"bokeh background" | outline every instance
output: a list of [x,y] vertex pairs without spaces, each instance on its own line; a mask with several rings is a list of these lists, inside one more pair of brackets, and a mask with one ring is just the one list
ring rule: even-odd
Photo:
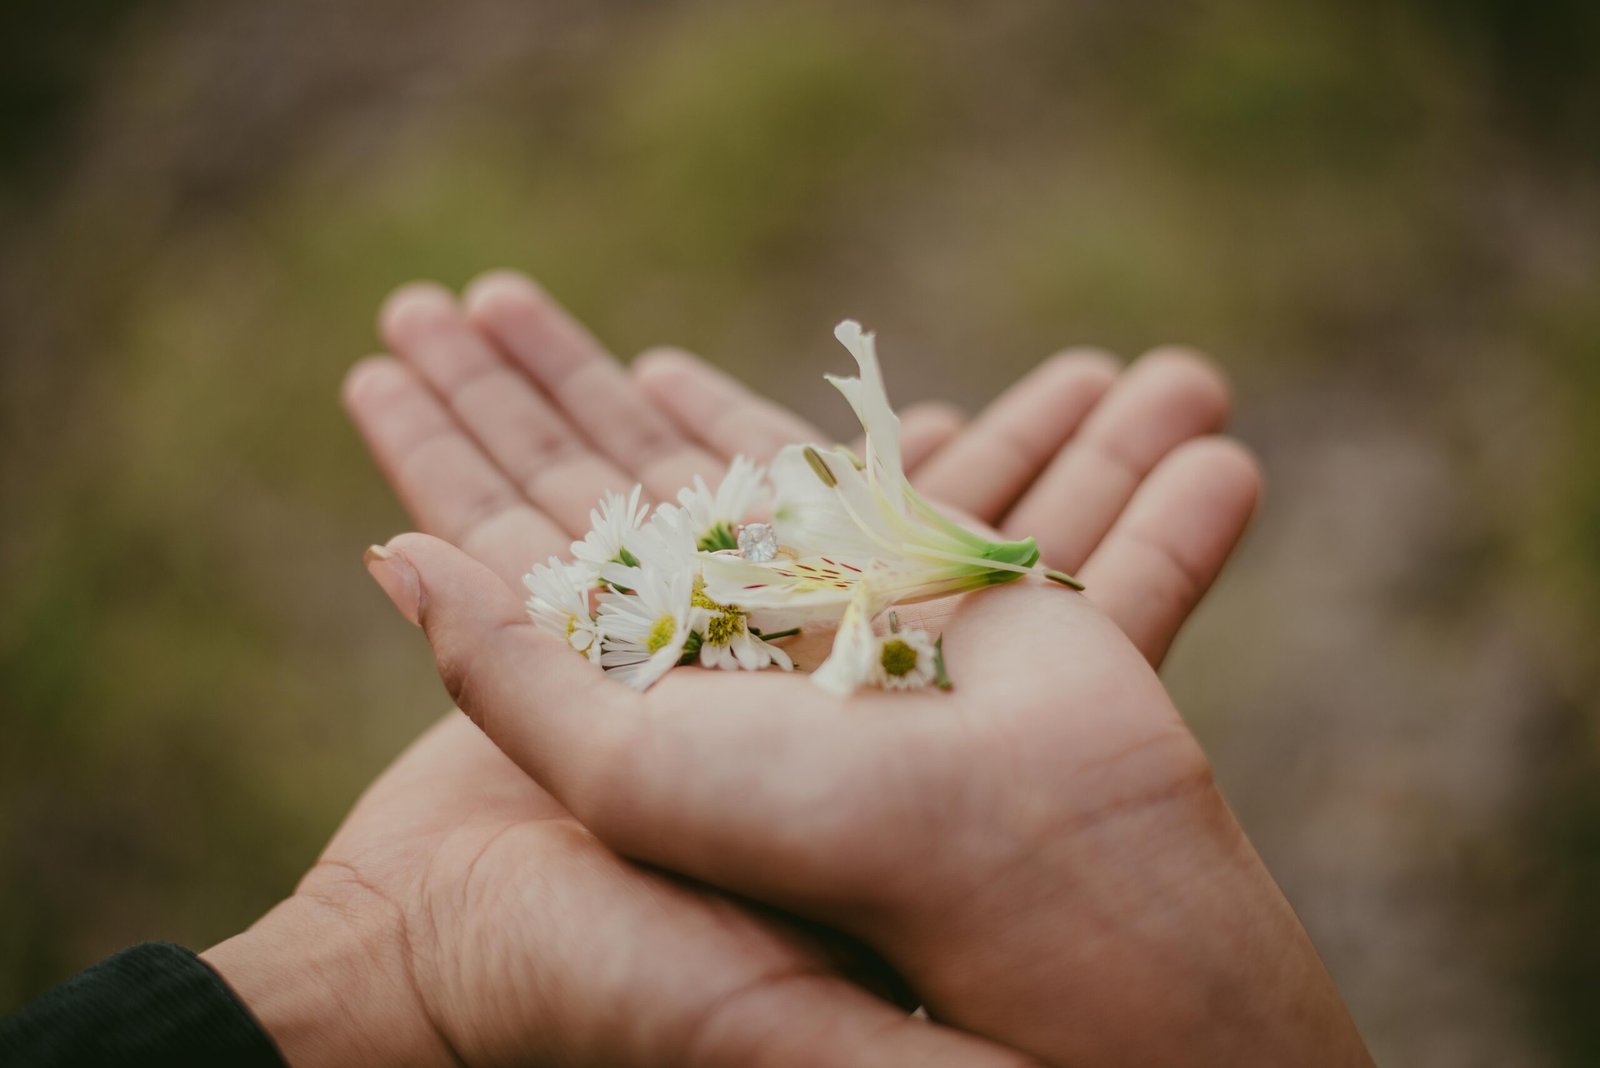
[[1238,432],[1263,455],[1270,488],[1257,530],[1175,654],[1167,674],[1241,817],[1318,942],[1380,1059],[1416,1065],[1592,1064],[1600,1060],[1600,412],[1600,5],[1485,0],[1073,3],[450,3],[57,0],[8,12],[0,62],[0,1012],[125,943],[160,936],[203,947],[242,927],[290,888],[361,787],[445,704],[418,639],[397,622],[358,564],[361,548],[406,526],[334,401],[343,370],[375,345],[371,313],[390,286],[417,276],[457,285],[491,265],[531,270],[625,356],[660,341],[686,345],[842,430],[818,376],[840,362],[828,328],[848,313],[881,330],[899,402],[938,395],[975,409],[1036,360],[1067,343],[1095,343],[1128,357],[1168,340],[1210,350],[1238,383]]

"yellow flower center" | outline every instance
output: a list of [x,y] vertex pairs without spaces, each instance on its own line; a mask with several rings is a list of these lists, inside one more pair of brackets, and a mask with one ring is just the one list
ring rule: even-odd
[[898,678],[908,675],[917,667],[917,652],[907,643],[898,639],[890,639],[883,644],[881,655],[881,665],[888,675]]
[[646,644],[648,651],[653,654],[665,647],[673,640],[676,630],[676,620],[670,616],[663,616],[656,621],[648,636]]
[[702,579],[697,578],[694,585],[691,600],[693,606],[712,611],[724,611],[726,607],[712,600],[704,591],[704,583]]
[[706,643],[716,646],[726,645],[744,630],[744,613],[734,610],[713,616],[707,626],[704,639]]

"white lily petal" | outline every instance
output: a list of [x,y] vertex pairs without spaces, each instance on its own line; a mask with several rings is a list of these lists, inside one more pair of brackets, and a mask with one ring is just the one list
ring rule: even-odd
[[871,621],[874,612],[874,598],[869,587],[864,583],[858,587],[857,595],[844,614],[828,659],[811,674],[812,681],[821,688],[840,697],[849,696],[872,679],[878,648]]
[[835,337],[855,357],[860,376],[826,376],[852,406],[867,436],[867,468],[870,480],[881,485],[883,492],[896,501],[906,483],[900,445],[900,421],[889,402],[875,346],[875,333],[864,331],[858,322],[846,319],[835,328]]

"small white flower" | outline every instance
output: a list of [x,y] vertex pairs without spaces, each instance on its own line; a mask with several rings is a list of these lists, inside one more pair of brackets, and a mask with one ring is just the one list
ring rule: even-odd
[[590,514],[592,528],[585,538],[572,544],[571,551],[575,559],[598,572],[608,563],[618,561],[629,562],[633,538],[641,526],[648,511],[648,504],[641,503],[642,486],[636,485],[627,497],[614,493],[608,494]]
[[[656,507],[649,521],[632,534],[628,546],[634,558],[631,566],[662,570],[689,570],[698,574],[700,562],[697,546],[697,537],[691,518],[685,509],[664,503]],[[602,576],[610,581],[609,575],[617,572],[616,565],[602,569]]]
[[691,634],[690,618],[693,574],[688,570],[633,569],[629,594],[610,592],[599,595],[598,623],[603,640],[600,664],[612,677],[636,689],[645,690],[680,661]]
[[601,651],[600,631],[590,611],[589,594],[595,583],[594,572],[582,564],[567,564],[552,556],[547,564],[536,564],[524,578],[524,583],[531,595],[526,603],[529,615],[540,628],[560,639],[595,663],[600,663]]
[[764,468],[740,454],[734,458],[716,491],[712,493],[703,479],[697,475],[692,486],[679,491],[678,500],[687,514],[699,548],[706,551],[730,550],[738,547],[736,539],[739,527],[749,515],[765,503],[769,495]]
[[887,689],[915,688],[933,684],[938,678],[938,648],[933,637],[925,631],[903,629],[876,638],[873,671],[873,681]]
[[761,670],[774,665],[785,671],[793,670],[793,662],[787,653],[752,632],[750,615],[737,606],[718,603],[707,597],[701,585],[697,584],[691,597],[694,608],[692,619],[695,631],[701,635],[699,659],[702,667],[726,669]]

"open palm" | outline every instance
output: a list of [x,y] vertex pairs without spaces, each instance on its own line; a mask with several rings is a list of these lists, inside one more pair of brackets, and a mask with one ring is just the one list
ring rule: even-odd
[[[528,693],[549,694],[554,673],[523,694],[486,696],[483,648],[522,641],[521,605],[509,589],[530,562],[565,547],[599,493],[638,481],[663,496],[698,473],[712,479],[733,451],[763,456],[816,432],[683,354],[654,354],[630,377],[529,283],[504,275],[485,278],[469,294],[470,321],[436,288],[405,289],[387,306],[384,334],[402,358],[367,361],[351,376],[346,399],[386,472],[423,527],[460,544],[488,569],[443,556],[444,546],[396,544],[428,579],[430,611],[468,610],[446,628],[464,637],[456,664],[469,710],[496,708],[494,733],[505,749],[568,804],[560,805],[458,717],[434,730],[377,785],[330,847],[320,878],[378,888],[401,916],[417,959],[463,979],[462,946],[489,946],[497,967],[436,998],[427,1011],[463,1056],[503,1048],[522,1023],[563,1039],[552,1052],[567,1060],[647,1060],[697,1044],[697,1058],[782,1056],[782,1034],[812,1063],[907,1058],[888,1043],[922,1042],[965,1063],[977,1055],[965,1039],[919,1024],[839,978],[841,955],[788,922],[619,860],[567,812],[593,819],[613,846],[858,931],[916,976],[918,993],[951,1019],[1003,1034],[963,990],[944,991],[931,968],[857,923],[855,883],[884,891],[922,877],[948,881],[926,837],[952,831],[928,796],[964,796],[974,783],[951,779],[955,794],[928,795],[942,745],[935,723],[1042,757],[1070,740],[1038,741],[1039,709],[1022,700],[996,717],[944,700],[933,717],[913,714],[913,702],[887,702],[881,717],[853,705],[848,717],[878,740],[816,728],[784,736],[726,732],[691,711],[705,737],[609,732],[633,716],[603,714],[617,687],[586,684],[530,712]],[[1002,527],[1038,532],[1048,560],[1081,571],[1121,629],[1063,590],[1025,590],[963,604],[948,626],[948,648],[966,694],[981,695],[993,670],[1052,680],[1068,657],[1115,650],[1119,694],[1131,712],[1088,738],[1100,746],[1157,738],[1139,759],[1151,783],[1204,770],[1148,669],[1226,557],[1254,502],[1254,473],[1235,445],[1196,437],[1221,423],[1225,399],[1213,373],[1185,356],[1151,357],[1117,383],[1104,357],[1078,354],[1052,360],[962,433],[939,408],[907,415],[907,453],[923,490]],[[796,678],[713,678],[677,671],[650,698],[661,707],[704,707],[703,685],[746,726],[782,727],[818,698]],[[507,999],[501,1035],[450,1024],[489,989]],[[789,805],[726,819],[732,768],[759,794]],[[846,854],[876,853],[896,877],[880,879],[872,864],[830,871],[816,864],[820,842]],[[557,741],[579,694],[596,729],[569,751]],[[900,810],[888,849],[881,824],[840,807],[858,799]],[[453,910],[448,919],[472,929],[440,929],[435,903],[455,892],[491,907]],[[653,823],[618,818],[658,790],[674,798]],[[983,614],[1015,600],[1015,613],[990,647]],[[708,762],[699,768],[658,761],[658,742]],[[1041,654],[1037,636],[1066,627],[1084,631]],[[726,762],[697,747],[715,739],[744,749]],[[523,672],[542,662],[539,649],[502,658]],[[745,844],[718,867],[724,834]],[[817,1035],[838,1036],[838,1048],[820,1057]],[[1009,819],[975,800],[971,815]],[[1099,798],[1084,798],[1083,819],[1103,809]],[[1092,688],[1098,674],[1084,671],[1071,685]],[[485,646],[476,625],[502,634]],[[757,712],[776,701],[794,712]]]

